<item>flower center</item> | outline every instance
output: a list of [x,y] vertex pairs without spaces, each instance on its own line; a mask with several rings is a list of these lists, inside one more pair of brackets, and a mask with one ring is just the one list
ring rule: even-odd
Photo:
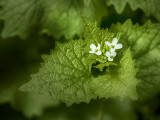
[[110,56],[111,59],[115,58],[113,57],[115,56]]
[[104,51],[107,50],[105,51],[110,51],[110,48],[107,44]]
[[114,49],[116,47],[114,45],[110,45],[112,46],[110,47]]
[[98,49],[95,49],[95,52],[98,52]]

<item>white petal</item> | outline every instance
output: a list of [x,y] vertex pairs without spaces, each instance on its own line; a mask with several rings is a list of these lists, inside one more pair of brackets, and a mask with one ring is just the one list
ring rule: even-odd
[[113,61],[113,59],[109,57],[108,56],[108,61]]
[[95,51],[89,51],[89,53],[95,53]]
[[111,47],[111,43],[107,41],[104,43],[109,46],[110,47]]
[[96,49],[96,46],[93,44],[91,44],[90,47],[93,51],[94,50]]
[[116,52],[111,52],[111,55],[115,57],[117,54]]
[[115,45],[115,47],[118,41],[118,39],[117,38],[113,38],[112,43],[112,45]]
[[100,44],[98,44],[97,49],[100,50]]
[[100,55],[103,53],[100,51],[99,51],[95,54]]
[[122,48],[122,44],[117,44],[115,47],[115,49],[121,49]]
[[111,48],[110,51],[111,52],[115,52],[115,48]]
[[108,57],[112,56],[111,55],[111,54],[108,50],[106,53],[107,58]]

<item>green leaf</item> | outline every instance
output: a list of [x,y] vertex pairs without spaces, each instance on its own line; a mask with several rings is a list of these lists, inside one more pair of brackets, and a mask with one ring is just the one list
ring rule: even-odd
[[97,68],[101,71],[103,71],[104,67],[109,67],[111,65],[118,65],[112,62],[108,62],[106,63],[99,64],[95,66]]
[[128,20],[123,24],[122,25],[119,23],[115,25],[112,25],[111,30],[113,32],[117,32],[121,31],[121,41],[124,46],[124,48],[128,46],[131,46],[131,51],[133,55],[133,58],[136,59],[136,66],[138,67],[138,71],[136,77],[141,80],[139,85],[137,86],[137,90],[139,95],[139,99],[144,99],[149,98],[155,95],[160,92],[160,88],[158,87],[160,84],[160,68],[159,70],[160,64],[160,54],[159,56],[160,50],[160,24],[153,24],[149,21],[142,26],[137,25],[139,24],[133,25],[132,22],[129,20]]
[[58,0],[60,1],[54,0],[45,0],[43,3],[45,7],[45,14],[42,20],[43,24],[41,29],[42,29],[41,33],[46,33],[50,35],[52,35],[57,38],[61,37],[63,35],[67,38],[71,38],[76,34],[80,35],[82,31],[83,27],[83,24],[80,12],[82,11],[86,14],[87,14],[91,19],[94,14],[93,12],[91,3],[90,3],[86,5],[84,4],[83,0],[82,1],[76,0],[66,0],[68,1],[62,0]]
[[100,97],[104,97],[106,98],[111,97],[118,96],[122,99],[127,96],[131,97],[133,99],[137,99],[136,86],[138,82],[136,78],[135,79],[137,69],[133,67],[136,65],[134,65],[135,61],[132,59],[132,55],[129,48],[123,54],[119,64],[119,69],[111,73],[109,73],[103,76],[98,77],[98,78],[93,79],[93,84],[92,84],[95,89],[96,87],[96,94]]
[[40,18],[41,8],[40,10],[41,4],[40,6],[41,1],[33,0],[15,0],[17,1],[9,0],[2,0],[0,3],[1,7],[2,5],[2,10],[0,12],[0,19],[4,20],[5,22],[5,24],[2,33],[1,32],[2,38],[6,38],[11,37],[18,35],[22,38],[24,39],[25,38],[29,35],[32,30],[33,32],[32,28],[36,25],[37,22]]
[[48,93],[44,94],[25,92],[20,92],[19,89],[20,86],[31,79],[30,74],[32,74],[36,72],[40,65],[39,64],[41,60],[42,62],[41,57],[39,51],[42,51],[42,47],[44,49],[49,46],[48,45],[48,39],[44,37],[35,35],[27,41],[23,41],[18,38],[14,38],[5,40],[0,38],[0,67],[3,71],[0,72],[0,106],[7,105],[7,106],[11,105],[11,106],[16,112],[20,111],[19,112],[23,113],[25,117],[30,118],[36,116],[41,116],[46,108],[47,108],[59,105],[59,101],[56,99],[51,97]]
[[129,119],[134,120],[138,120],[138,119],[134,110],[132,106],[131,101],[127,100],[121,101],[118,99],[109,99],[107,100],[102,99],[98,100],[92,100],[91,103],[88,104],[82,103],[78,105],[73,105],[69,107],[64,106],[64,105],[57,108],[53,108],[46,111],[44,115],[39,118],[38,120],[101,120],[117,120],[121,119],[122,120],[126,119],[129,120]]
[[113,5],[114,5],[115,9],[116,9],[117,13],[120,13],[118,14],[122,13],[128,3],[130,5],[131,9],[135,11],[135,10],[139,9],[143,10],[146,15],[149,16],[154,16],[159,22],[160,20],[160,6],[159,8],[160,1],[158,0],[106,0],[106,2],[108,6]]
[[72,40],[71,42],[63,44],[57,43],[55,48],[51,53],[50,55],[44,55],[43,58],[45,63],[44,63],[42,67],[37,74],[32,75],[32,80],[23,86],[22,86],[21,90],[35,91],[40,92],[49,92],[54,96],[70,105],[75,102],[79,103],[83,101],[88,103],[92,97],[93,99],[94,97],[94,91],[90,89],[89,85],[90,85],[92,73],[91,75],[90,71],[90,67],[88,63],[87,65],[87,60],[84,56],[84,52],[82,47],[84,43],[83,44],[83,40],[75,41]]
[[45,12],[45,14],[42,20],[42,33],[46,33],[50,35],[52,35],[56,38],[58,38],[62,36],[63,34],[67,39],[71,38],[75,35],[79,35],[80,36],[83,30],[83,23],[81,15],[81,12],[83,12],[88,18],[92,20],[96,19],[98,21],[98,25],[100,25],[101,20],[103,16],[105,16],[107,12],[106,7],[103,0],[84,1],[74,0],[58,0],[60,1],[54,0],[45,0],[44,4],[46,9]]
[[25,116],[29,118],[31,118],[35,116],[39,116],[43,115],[45,109],[46,110],[48,108],[54,107],[59,105],[59,101],[57,99],[53,99],[50,95],[50,94],[45,93],[45,94],[34,93],[28,92],[24,93],[26,92],[17,92],[16,96],[16,100],[14,104],[13,105],[14,108],[22,111]]
[[[110,33],[106,30],[101,30],[96,27],[96,23],[93,23],[86,21],[86,25],[84,33],[84,40],[81,39],[77,40],[70,40],[70,42],[62,44],[57,41],[55,49],[51,51],[50,55],[43,55],[44,62],[41,68],[38,73],[32,75],[32,80],[22,86],[19,90],[26,91],[36,92],[43,93],[49,93],[53,96],[69,105],[76,103],[84,102],[89,103],[91,99],[94,99],[99,96],[109,98],[107,97],[118,96],[122,98],[126,96],[136,99],[136,92],[135,90],[137,82],[137,79],[135,78],[136,70],[134,67],[134,61],[132,60],[132,56],[129,49],[125,52],[119,62],[117,58],[118,67],[113,68],[108,72],[104,72],[104,76],[93,77],[95,76],[91,72],[92,64],[88,63],[89,59],[90,61],[89,52],[90,44],[98,41],[100,42],[106,40],[110,40],[111,35],[113,38],[113,33]],[[98,91],[102,88],[113,88],[111,89],[107,89],[103,91],[103,95]],[[101,84],[102,80],[106,84]]]
[[[90,1],[86,2],[77,0],[45,0],[15,0],[17,1],[9,0],[2,0],[0,3],[1,7],[2,5],[2,9],[0,12],[0,19],[4,20],[4,27],[2,33],[2,37],[5,38],[12,37],[17,35],[24,39],[29,36],[32,32],[37,32],[37,27],[38,29],[39,27],[38,32],[43,33],[49,34],[50,35],[57,39],[58,39],[63,36],[67,38],[71,38],[75,36],[76,35],[81,35],[83,27],[83,23],[80,12],[84,12],[90,20],[97,19],[99,24],[100,24],[101,18],[107,13],[105,7],[104,1],[100,0],[102,1],[97,2],[97,0]],[[98,12],[101,14],[96,14]]]
[[30,118],[34,116],[38,116],[42,115],[42,114],[44,110],[45,109],[52,106],[57,106],[59,103],[59,101],[55,99],[51,98],[51,96],[50,95],[46,93],[46,94],[33,93],[25,92],[21,92],[17,89],[27,80],[24,80],[25,75],[19,78],[19,77],[12,78],[8,83],[1,82],[0,88],[1,86],[0,97],[0,104],[9,103],[10,103],[15,110],[19,110],[23,112],[23,113],[26,117]]

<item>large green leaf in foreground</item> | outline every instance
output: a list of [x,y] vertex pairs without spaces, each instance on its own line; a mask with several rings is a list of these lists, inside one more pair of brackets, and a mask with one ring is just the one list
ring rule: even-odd
[[43,56],[45,62],[40,70],[37,74],[33,75],[32,76],[32,80],[21,88],[22,89],[30,91],[45,92],[49,92],[54,96],[55,96],[69,104],[73,104],[71,103],[76,102],[78,103],[83,101],[87,102],[91,101],[89,100],[94,97],[94,91],[90,88],[91,80],[91,75],[89,67],[86,60],[87,60],[84,56],[84,52],[82,48],[83,44],[82,40],[78,41],[72,41],[63,45],[63,44],[58,43],[57,42],[56,47],[51,53],[51,55]]
[[149,16],[153,16],[158,20],[160,21],[160,9],[159,4],[160,6],[160,0],[106,0],[107,5],[114,5],[115,9],[116,9],[117,13],[120,13],[118,14],[122,13],[125,8],[127,4],[129,4],[132,10],[136,10],[139,9],[143,10],[146,15]]
[[[89,63],[89,59],[88,55],[89,53],[88,49],[91,45],[87,43],[92,41],[95,45],[97,41],[103,41],[104,37],[107,41],[108,36],[105,35],[110,35],[107,30],[101,30],[97,28],[95,23],[91,23],[86,21],[86,24],[84,36],[84,40],[81,39],[77,40],[72,40],[67,43],[61,44],[57,42],[55,49],[51,51],[50,55],[43,55],[44,62],[41,68],[37,74],[32,74],[32,80],[25,84],[20,88],[23,91],[29,91],[45,93],[48,92],[53,96],[63,101],[68,105],[75,103],[86,102],[88,103],[91,99],[98,97],[104,97],[106,98],[116,96],[123,98],[126,96],[128,96],[134,99],[137,97],[136,92],[137,79],[135,77],[136,70],[134,67],[134,60],[132,60],[132,56],[129,49],[125,50],[123,54],[119,58],[120,60],[118,65],[110,72],[106,72],[106,74],[102,76],[94,77],[91,71],[91,64]],[[98,30],[100,32],[94,32]],[[103,93],[100,92],[103,91]]]
[[141,81],[137,88],[138,93],[139,95],[139,99],[145,99],[151,97],[156,94],[160,92],[160,68],[160,42],[160,24],[153,24],[149,21],[142,26],[137,25],[139,24],[133,25],[132,22],[129,20],[123,24],[123,25],[119,23],[115,25],[112,25],[111,30],[113,32],[121,32],[121,42],[127,46],[131,46],[131,51],[133,55],[133,58],[136,59],[136,65],[138,68],[137,75],[136,75],[139,80]]

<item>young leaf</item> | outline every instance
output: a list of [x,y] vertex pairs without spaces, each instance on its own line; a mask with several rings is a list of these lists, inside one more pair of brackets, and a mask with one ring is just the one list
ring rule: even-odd
[[104,68],[105,67],[109,67],[110,65],[114,65],[112,66],[116,65],[114,66],[118,65],[112,62],[108,62],[106,63],[99,64],[95,66],[97,68],[102,72]]
[[160,20],[160,6],[159,8],[160,1],[158,0],[106,0],[106,2],[108,6],[113,5],[114,5],[115,9],[116,9],[117,13],[120,13],[118,14],[122,13],[127,4],[127,2],[130,6],[132,10],[142,9],[147,16],[151,16],[151,15],[155,17],[159,22]]
[[139,94],[139,99],[145,99],[150,97],[160,92],[160,88],[158,87],[160,84],[160,68],[159,70],[160,64],[160,54],[159,56],[160,50],[160,24],[153,24],[149,21],[142,26],[137,25],[139,24],[133,25],[132,22],[129,20],[128,20],[123,24],[121,25],[120,23],[113,25],[112,26],[110,30],[113,32],[117,32],[121,31],[121,41],[124,46],[131,46],[131,51],[133,55],[133,58],[136,59],[136,65],[138,68],[137,75],[135,76],[141,80],[139,85],[137,86],[137,90]]
[[[104,97],[120,96],[123,99],[126,95],[136,100],[136,92],[135,90],[137,82],[137,79],[135,78],[136,70],[134,67],[134,61],[132,60],[132,56],[129,49],[125,52],[117,66],[109,72],[105,72],[104,76],[99,76],[95,78],[91,70],[92,64],[89,63],[90,57],[89,53],[90,45],[93,42],[109,40],[113,37],[113,33],[109,33],[108,30],[101,30],[96,27],[96,23],[91,23],[86,20],[86,25],[84,33],[84,40],[81,39],[77,40],[72,40],[67,43],[61,44],[57,42],[54,50],[52,50],[50,55],[43,55],[44,62],[41,68],[38,73],[32,75],[32,80],[22,86],[19,90],[26,91],[31,91],[44,93],[48,92],[62,101],[64,101],[68,106],[74,103],[87,102],[87,103],[92,99],[96,98],[97,96]],[[98,92],[101,88],[107,88],[105,87],[114,88],[110,89],[106,89],[102,94]],[[101,84],[101,78],[106,78],[102,80],[106,84]]]

